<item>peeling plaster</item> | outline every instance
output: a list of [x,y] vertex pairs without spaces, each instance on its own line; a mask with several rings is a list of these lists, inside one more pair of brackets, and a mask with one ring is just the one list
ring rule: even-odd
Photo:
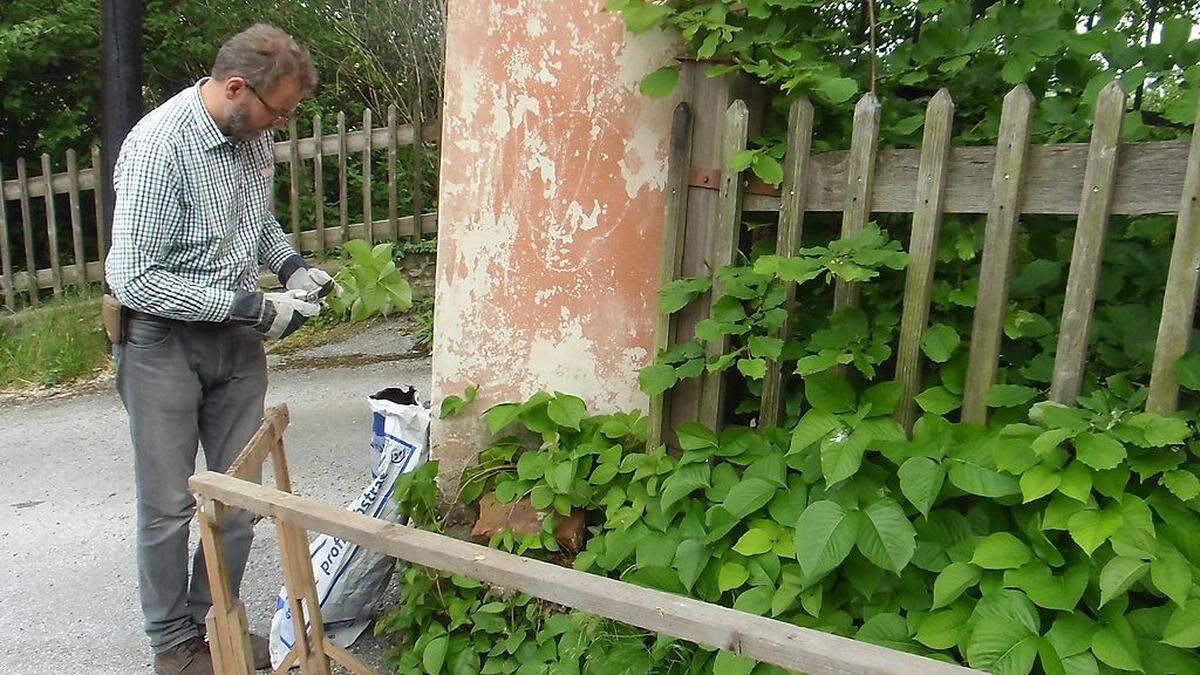
[[646,400],[637,388],[636,371],[647,363],[653,334],[667,134],[675,100],[649,100],[636,91],[642,76],[672,61],[677,49],[668,33],[656,31],[635,38],[625,32],[617,15],[600,11],[596,0],[511,0],[505,3],[464,0],[449,5],[439,218],[439,247],[433,365],[434,403],[475,383],[481,386],[476,404],[459,418],[433,423],[434,456],[442,461],[446,488],[482,446],[478,413],[494,403],[523,398],[541,389],[581,395],[593,411],[645,408]]

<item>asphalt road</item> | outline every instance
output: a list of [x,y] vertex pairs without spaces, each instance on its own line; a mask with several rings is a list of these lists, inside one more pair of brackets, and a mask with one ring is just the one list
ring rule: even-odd
[[[0,405],[0,581],[0,674],[119,674],[152,672],[150,652],[137,604],[131,447],[125,412],[110,386],[99,392],[60,399]],[[430,360],[400,356],[410,345],[398,344],[392,354],[364,334],[346,348],[289,359],[293,368],[272,368],[267,404],[288,403],[292,422],[285,441],[295,492],[342,505],[358,494],[369,480],[371,415],[365,397],[387,386],[414,385],[427,398],[430,384]],[[265,520],[259,525],[242,589],[252,630],[267,635],[276,594],[282,582],[274,528]],[[354,651],[371,662],[380,660],[380,643],[362,639]],[[375,345],[366,354],[353,343]],[[395,330],[379,335],[390,343]],[[199,541],[193,525],[193,546]]]

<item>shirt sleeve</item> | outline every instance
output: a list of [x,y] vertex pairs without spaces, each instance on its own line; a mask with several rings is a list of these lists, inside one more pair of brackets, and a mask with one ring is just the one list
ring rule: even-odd
[[159,143],[134,141],[122,147],[114,172],[115,203],[112,224],[112,245],[106,261],[106,279],[114,295],[126,307],[152,314],[181,320],[218,322],[228,320],[235,295],[233,291],[203,286],[190,282],[167,270],[163,263],[174,241],[180,236],[183,222],[182,183],[170,149]]

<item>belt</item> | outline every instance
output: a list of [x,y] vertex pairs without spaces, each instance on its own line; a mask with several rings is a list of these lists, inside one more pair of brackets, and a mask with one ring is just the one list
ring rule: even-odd
[[131,309],[127,309],[128,315],[130,319],[141,321],[181,326],[195,329],[210,330],[215,330],[233,327],[235,324],[227,321],[223,322],[197,322],[185,321],[151,314]]

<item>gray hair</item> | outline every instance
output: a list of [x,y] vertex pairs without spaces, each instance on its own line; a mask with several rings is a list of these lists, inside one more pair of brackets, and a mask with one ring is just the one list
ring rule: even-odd
[[292,37],[275,26],[265,23],[256,23],[228,40],[219,49],[211,71],[211,76],[214,80],[223,81],[233,76],[242,77],[260,91],[270,90],[283,78],[289,76],[294,77],[301,92],[307,96],[315,88],[317,77],[307,50],[296,43]]

